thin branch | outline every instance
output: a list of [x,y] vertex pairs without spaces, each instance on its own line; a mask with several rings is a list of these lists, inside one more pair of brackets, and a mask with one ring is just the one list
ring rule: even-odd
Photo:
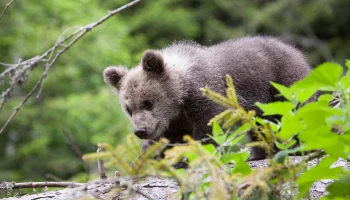
[[28,188],[35,188],[52,187],[71,187],[71,188],[83,186],[85,185],[81,183],[69,182],[26,182],[22,183],[10,182],[2,182],[4,183],[0,184],[0,189],[5,189],[3,190],[9,191],[13,189]]
[[[48,55],[55,51],[57,47],[62,46],[63,42],[73,38],[71,42],[64,46],[63,50],[58,50],[57,53],[52,60],[49,59],[45,67],[45,70],[40,78],[29,93],[27,95],[19,104],[14,110],[8,119],[0,130],[0,134],[1,134],[20,109],[28,100],[39,87],[45,78],[46,78],[49,71],[58,58],[74,44],[88,32],[121,11],[134,5],[143,0],[135,0],[115,10],[111,11],[106,15],[99,20],[93,23],[87,25],[82,28],[77,30],[72,34],[62,40],[60,38],[53,47],[46,51],[43,55],[35,57],[34,62],[29,64],[25,69],[31,69],[34,65],[33,63],[37,63],[39,62]],[[0,75],[0,79],[11,71],[15,69],[23,63],[15,65],[9,69],[4,72]]]
[[2,65],[6,67],[10,67],[14,65],[13,64],[9,64],[1,62],[0,61],[0,65]]
[[[107,177],[105,173],[105,170],[104,163],[103,159],[98,159],[98,167],[99,175],[100,179],[106,179]],[[101,146],[102,145],[98,145],[97,153],[99,153],[103,152],[103,150]]]
[[6,103],[10,96],[10,92],[13,88],[15,85],[16,84],[11,84],[9,88],[5,89],[7,90],[1,94],[1,97],[2,101],[1,99],[0,110],[0,114],[1,112],[3,107],[5,103]]
[[0,15],[0,21],[3,15],[10,6],[15,0],[11,0],[8,4],[7,3],[1,14]]
[[[57,40],[53,48],[52,49],[51,53],[50,53],[45,65],[45,69],[49,67],[50,67],[49,62],[51,59],[54,52],[57,47],[62,46],[66,48],[68,45],[63,44],[62,40],[63,41],[64,41],[68,40],[63,38],[64,34],[72,29],[77,29],[78,31],[73,32],[72,36],[74,33],[78,33],[83,30],[81,27],[75,26],[67,29],[62,33],[61,34]],[[45,83],[45,78],[42,82],[41,86],[37,95],[36,94],[36,98],[39,98],[40,95],[42,90]]]
[[68,140],[70,145],[71,145],[71,148],[75,151],[79,158],[82,162],[85,170],[86,176],[86,183],[89,180],[90,170],[89,166],[84,160],[82,157],[83,157],[83,154],[79,147],[75,141],[72,137],[70,133],[65,129],[62,129],[63,134],[64,133]]

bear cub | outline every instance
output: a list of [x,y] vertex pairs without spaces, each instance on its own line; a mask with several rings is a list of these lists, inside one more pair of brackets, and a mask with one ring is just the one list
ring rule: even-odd
[[[231,75],[235,85],[239,103],[247,110],[255,110],[259,117],[263,114],[253,103],[258,102],[264,103],[282,100],[276,96],[278,91],[271,86],[270,81],[289,86],[309,74],[310,68],[303,54],[292,46],[287,44],[276,38],[261,36],[256,36],[227,41],[211,46],[203,46],[190,41],[176,42],[160,50],[149,50],[145,51],[140,62],[136,67],[129,70],[122,66],[106,68],[103,73],[104,81],[116,89],[120,103],[133,125],[135,135],[141,139],[145,139],[143,148],[162,137],[166,138],[172,143],[183,143],[183,136],[187,134],[197,140],[206,139],[211,132],[211,128],[207,124],[211,118],[225,109],[201,94],[200,88],[206,86],[215,91],[225,95],[225,74]],[[256,160],[265,158],[265,152],[258,148],[252,148],[250,160]],[[253,135],[249,134],[250,140],[256,140]]]

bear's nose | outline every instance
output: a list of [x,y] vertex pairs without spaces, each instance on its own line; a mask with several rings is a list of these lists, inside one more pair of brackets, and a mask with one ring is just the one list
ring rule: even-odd
[[136,128],[138,129],[134,129],[134,134],[141,139],[145,139],[147,135],[146,134],[146,129],[144,128]]

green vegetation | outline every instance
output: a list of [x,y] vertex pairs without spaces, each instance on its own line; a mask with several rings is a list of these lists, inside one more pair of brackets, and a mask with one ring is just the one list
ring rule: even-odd
[[[50,71],[39,98],[31,98],[0,136],[0,181],[38,181],[51,180],[46,176],[50,174],[64,180],[85,181],[85,171],[84,166],[76,152],[72,150],[70,142],[64,132],[69,134],[83,153],[94,152],[98,141],[115,146],[126,143],[126,134],[132,130],[128,121],[122,112],[115,96],[103,82],[102,71],[106,66],[122,64],[129,67],[137,64],[144,50],[148,48],[160,48],[176,40],[194,40],[202,44],[209,45],[225,40],[249,35],[262,34],[280,36],[292,42],[306,52],[311,64],[315,66],[325,61],[334,61],[343,65],[345,59],[349,57],[350,41],[349,35],[350,29],[350,2],[346,0],[313,0],[307,1],[263,0],[255,1],[237,0],[233,1],[221,0],[208,1],[190,0],[169,0],[145,1],[118,14],[87,34],[70,49],[62,55]],[[125,0],[119,1],[83,0],[78,1],[64,0],[49,1],[45,0],[28,1],[16,0],[0,20],[0,61],[4,63],[17,63],[19,59],[24,60],[41,54],[54,45],[58,37],[67,29],[74,26],[83,26],[95,21],[112,10],[130,1]],[[296,126],[294,122],[303,117],[310,123],[310,129],[299,136],[307,144],[302,150],[322,149],[334,157],[342,157],[349,154],[339,155],[334,146],[323,146],[318,142],[312,143],[305,133],[316,134],[315,128],[322,130],[324,134],[317,139],[330,136],[329,125],[346,123],[347,108],[324,108],[331,96],[325,95],[318,101],[303,109],[294,106],[297,101],[303,102],[307,96],[318,88],[330,86],[332,91],[347,91],[333,82],[341,72],[340,68],[333,65],[325,74],[332,77],[326,82],[320,82],[292,99],[290,94],[310,83],[305,82],[293,89],[278,87],[281,93],[292,100],[288,105],[259,105],[266,113],[275,114],[274,106],[285,107],[280,114],[284,115],[280,125],[268,123],[267,127],[276,126],[275,132],[279,126],[289,127],[276,134],[278,147],[287,147],[291,145],[289,138],[305,127]],[[0,125],[4,124],[14,108],[26,95],[31,89],[44,70],[44,66],[40,63],[29,75],[29,79],[19,87],[15,88],[0,114]],[[328,144],[346,148],[346,139],[340,138],[344,136],[332,135]],[[322,115],[317,114],[317,120],[327,120],[324,127],[311,120],[316,107],[323,106]],[[2,92],[9,87],[11,79],[7,76],[0,86]],[[310,181],[306,176],[304,181],[298,182],[304,189]],[[342,179],[331,187],[337,189],[343,184]],[[276,161],[284,160],[286,155],[277,154]],[[234,158],[244,160],[247,155],[243,153]],[[232,136],[231,140],[231,145],[241,138]],[[243,174],[251,174],[242,163]],[[1,10],[8,1],[2,0],[0,4]],[[225,121],[223,126],[230,125],[231,121]],[[265,144],[271,145],[274,139]],[[214,124],[215,130],[219,130],[218,126]],[[199,146],[201,152],[205,147]],[[254,118],[263,124],[262,120]],[[257,142],[255,145],[265,145]],[[345,100],[343,96],[338,97]]]
[[[276,102],[266,104],[256,103],[264,111],[264,115],[281,115],[281,121],[273,122],[256,117],[253,111],[245,111],[238,103],[233,83],[230,77],[226,78],[228,88],[225,97],[207,88],[202,89],[203,93],[216,102],[224,106],[227,110],[219,114],[210,121],[213,126],[213,139],[218,145],[217,149],[211,144],[204,145],[186,136],[187,145],[179,145],[165,151],[165,157],[160,160],[153,159],[166,147],[167,141],[163,140],[151,147],[146,153],[142,154],[139,146],[135,145],[134,137],[128,135],[128,142],[126,146],[120,145],[115,149],[107,144],[101,145],[109,151],[102,155],[92,154],[86,155],[83,159],[94,160],[101,158],[108,159],[111,167],[119,169],[122,174],[135,176],[146,175],[154,175],[174,178],[180,184],[181,188],[178,195],[185,199],[279,199],[283,197],[289,199],[299,199],[308,195],[308,190],[315,181],[326,179],[337,179],[327,189],[329,194],[322,199],[346,198],[350,196],[349,191],[344,189],[350,185],[350,170],[340,167],[330,167],[338,159],[350,160],[350,71],[342,77],[342,66],[332,63],[325,63],[313,70],[310,75],[288,88],[274,83],[275,86],[288,101]],[[232,150],[235,145],[242,140],[244,135],[251,130],[261,141],[247,144],[247,146],[258,146],[266,150],[268,157],[268,167],[252,170],[246,161],[249,157],[249,152],[239,152]],[[303,155],[309,152],[300,163],[291,162],[289,155],[298,151]],[[171,167],[185,158],[187,159],[188,169],[175,169]],[[328,92],[319,96],[317,100],[306,104],[302,104],[318,91]],[[315,166],[307,170],[307,162],[315,158],[324,158]],[[219,124],[227,130],[231,127],[239,125],[237,129],[225,133]],[[299,141],[299,146],[293,149],[288,148],[294,144],[297,137]],[[289,195],[286,191],[286,183],[291,185]],[[275,145],[279,148],[279,152],[275,154]],[[350,60],[346,64],[350,69]],[[337,106],[330,106],[331,101]],[[335,70],[330,74],[329,69]],[[333,127],[338,127],[337,131]]]

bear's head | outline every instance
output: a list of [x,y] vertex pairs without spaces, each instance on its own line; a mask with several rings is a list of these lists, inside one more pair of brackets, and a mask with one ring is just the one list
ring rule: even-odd
[[149,50],[143,54],[140,64],[133,69],[129,70],[123,67],[108,67],[103,71],[104,81],[115,88],[119,97],[119,101],[124,111],[128,116],[133,125],[135,135],[142,139],[147,139],[156,140],[164,136],[168,129],[171,122],[177,118],[181,111],[182,101],[184,90],[181,81],[180,75],[166,65],[160,52]]

